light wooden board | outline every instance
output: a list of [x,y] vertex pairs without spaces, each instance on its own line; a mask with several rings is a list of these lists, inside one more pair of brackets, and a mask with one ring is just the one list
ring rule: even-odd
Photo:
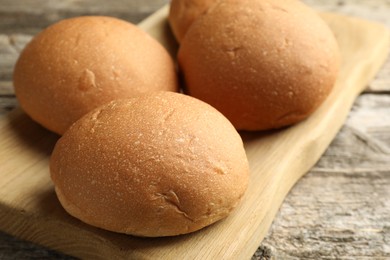
[[[243,202],[228,218],[198,232],[192,234],[168,238],[139,238],[100,230],[84,224],[68,215],[62,208],[57,200],[49,177],[48,164],[50,153],[58,137],[41,128],[33,122],[20,110],[14,111],[0,121],[0,229],[14,235],[81,258],[108,259],[120,258],[169,259],[237,259],[250,258],[262,240],[285,196],[298,179],[314,165],[336,134],[344,121],[355,98],[373,77],[387,57],[390,37],[388,31],[381,25],[356,19],[326,13],[324,17],[337,36],[343,55],[343,65],[339,79],[331,95],[315,114],[305,121],[293,127],[270,133],[242,134],[251,167],[251,181]],[[167,29],[165,8],[140,25],[157,38],[174,53],[175,47]]]

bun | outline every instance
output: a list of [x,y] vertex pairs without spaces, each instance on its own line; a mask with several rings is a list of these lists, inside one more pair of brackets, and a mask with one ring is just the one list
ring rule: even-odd
[[59,140],[54,149],[50,164],[51,175],[59,199],[64,208],[72,215],[88,224],[108,230],[140,236],[170,236],[192,232],[211,224],[227,216],[241,199],[246,189],[249,176],[249,168],[241,138],[229,121],[215,109],[203,102],[183,94],[168,92],[161,92],[130,99],[113,101],[89,113],[76,122]]
[[194,21],[200,16],[206,12],[210,5],[220,0],[172,0],[170,4],[170,9],[168,19],[173,33],[177,41],[180,43],[184,37],[188,29]]
[[333,34],[325,22],[311,9],[297,0],[225,0],[218,2],[210,7],[207,13],[197,19],[189,29],[181,44],[178,55],[179,66],[185,82],[187,93],[212,105],[225,115],[238,130],[263,130],[284,127],[298,122],[308,117],[323,102],[330,92],[337,78],[340,60],[338,46]]
[[177,77],[173,60],[162,46],[140,29],[129,23],[115,18],[99,16],[87,16],[63,20],[49,27],[37,35],[26,47],[21,54],[14,70],[14,84],[16,95],[22,108],[36,121],[50,130],[62,135],[72,123],[91,110],[114,99],[132,97],[147,92],[161,90],[174,91],[178,89]]

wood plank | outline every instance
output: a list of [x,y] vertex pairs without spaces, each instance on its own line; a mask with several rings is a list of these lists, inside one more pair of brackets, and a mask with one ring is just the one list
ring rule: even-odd
[[[200,231],[189,235],[169,238],[146,239],[133,237],[100,230],[84,224],[66,214],[59,204],[55,196],[48,172],[49,155],[57,137],[33,123],[20,111],[13,112],[0,122],[0,164],[2,168],[0,183],[0,224],[2,230],[21,237],[79,257],[97,259],[119,257],[142,258],[207,258],[211,259],[228,258],[249,258],[253,253],[266,233],[284,197],[293,185],[319,158],[341,126],[356,96],[373,77],[386,58],[389,44],[389,33],[383,26],[365,21],[329,14],[324,16],[336,34],[342,49],[344,62],[339,80],[332,94],[314,115],[302,123],[284,130],[266,134],[244,134],[246,151],[251,165],[251,183],[244,201],[234,213],[226,219]],[[144,26],[156,25],[166,29],[166,9],[150,20]],[[285,152],[287,146],[290,152]]]
[[[276,259],[385,259],[390,258],[390,247],[388,247],[390,239],[390,177],[390,95],[363,94],[357,100],[344,126],[320,160],[312,170],[299,181],[286,198],[267,236],[262,243],[262,250],[257,251],[257,255],[267,252],[269,257]],[[261,259],[256,256],[252,259]]]

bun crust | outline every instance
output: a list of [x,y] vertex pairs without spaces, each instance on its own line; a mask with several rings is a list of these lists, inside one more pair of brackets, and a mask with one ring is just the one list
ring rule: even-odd
[[168,18],[172,31],[177,41],[180,43],[184,37],[188,29],[191,25],[198,17],[207,12],[208,7],[219,0],[172,0],[170,4],[170,10]]
[[227,216],[242,198],[247,186],[249,175],[249,168],[241,138],[229,121],[215,109],[205,103],[186,95],[169,92],[163,92],[130,99],[113,101],[89,113],[76,122],[60,139],[56,145],[51,158],[50,169],[56,192],[63,207],[72,215],[89,224],[108,230],[140,236],[170,236],[192,232],[211,224]]
[[173,60],[161,45],[137,27],[125,21],[110,17],[96,16],[86,16],[63,20],[49,27],[37,35],[26,47],[21,54],[14,70],[14,84],[16,95],[22,108],[36,121],[50,130],[62,135],[70,125],[86,113],[98,106],[117,98],[133,97],[142,93],[159,90],[178,91],[177,77]]
[[194,22],[181,43],[178,56],[179,65],[189,94],[212,105],[225,115],[238,130],[261,130],[278,128],[299,122],[307,117],[323,102],[330,92],[336,80],[340,62],[338,46],[333,34],[325,22],[310,8],[295,0],[225,0],[212,5],[206,13]]

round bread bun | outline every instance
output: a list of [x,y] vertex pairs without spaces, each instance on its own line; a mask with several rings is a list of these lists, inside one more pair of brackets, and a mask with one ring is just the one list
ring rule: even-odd
[[168,92],[159,92],[134,98],[113,101],[92,111],[73,124],[59,140],[54,149],[50,163],[51,175],[59,200],[67,212],[86,223],[107,230],[139,236],[153,237],[178,235],[195,231],[213,223],[227,216],[242,198],[247,186],[249,175],[249,168],[241,137],[227,119],[219,112],[204,102],[183,94]]
[[207,13],[198,18],[189,29],[181,44],[178,55],[179,66],[185,82],[187,93],[212,105],[225,115],[238,130],[262,130],[279,128],[296,123],[306,118],[315,111],[330,93],[338,74],[340,59],[338,46],[334,36],[327,24],[311,9],[300,2],[295,0],[226,0],[218,2],[210,7]]
[[147,92],[163,90],[174,91],[178,90],[178,85],[174,62],[165,49],[155,40],[134,25],[122,20],[110,17],[96,16],[86,16],[63,20],[49,27],[40,33],[25,47],[18,60],[14,70],[14,85],[16,95],[21,106],[30,117],[48,129],[62,135],[69,126],[86,113],[98,106],[118,98],[132,97]]
[[210,5],[220,0],[172,0],[170,4],[170,9],[168,19],[171,28],[176,40],[180,43],[184,37],[188,29],[194,21],[200,16],[206,12]]

